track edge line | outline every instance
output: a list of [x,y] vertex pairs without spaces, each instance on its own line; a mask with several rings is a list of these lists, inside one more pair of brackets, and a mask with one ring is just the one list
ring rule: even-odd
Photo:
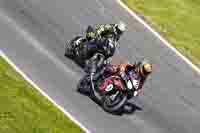
[[149,25],[142,19],[132,10],[120,0],[117,0],[117,3],[122,7],[132,16],[139,22],[156,36],[160,40],[169,48],[174,52],[181,58],[190,66],[195,70],[196,70],[197,73],[200,74],[200,69],[194,64],[186,57],[182,54],[171,44],[165,39],[157,32]]
[[35,82],[34,84],[34,80],[33,82],[21,69],[20,71],[20,68],[16,66],[2,50],[0,50],[0,56],[10,65],[26,80],[28,82],[36,89],[51,102],[60,110],[71,120],[87,133],[91,133],[90,131],[73,116],[63,108],[63,107],[58,104],[49,96],[41,89],[40,88]]

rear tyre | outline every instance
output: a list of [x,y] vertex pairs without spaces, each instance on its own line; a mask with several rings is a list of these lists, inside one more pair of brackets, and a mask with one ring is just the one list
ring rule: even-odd
[[76,36],[75,38],[70,41],[66,43],[65,48],[65,56],[70,58],[74,58],[75,56],[74,49],[73,51],[73,46],[74,42],[80,38],[82,38],[82,36]]
[[90,85],[90,81],[89,76],[85,75],[87,76],[85,76],[81,79],[79,81],[77,87],[78,92],[83,93],[81,94],[89,95],[91,91]]

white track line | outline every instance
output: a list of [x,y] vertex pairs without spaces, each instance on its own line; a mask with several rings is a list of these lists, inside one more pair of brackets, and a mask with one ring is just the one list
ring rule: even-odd
[[48,98],[49,102],[50,101],[58,108],[67,116],[75,123],[83,129],[86,133],[90,133],[90,131],[83,125],[73,116],[58,104],[49,96],[43,91],[41,90],[43,89],[38,88],[40,87],[36,85],[28,76],[13,63],[5,54],[6,53],[2,53],[4,52],[0,50],[0,56],[6,60],[21,76],[25,79],[35,88],[43,95]]
[[187,58],[178,51],[177,51],[175,47],[174,47],[167,41],[157,32],[152,28],[143,20],[133,11],[120,0],[117,0],[117,3],[120,5],[137,20],[142,24],[149,30],[157,37],[166,45],[180,57],[195,70],[199,73],[197,74],[200,74],[200,69],[195,65]]
[[[20,74],[21,74],[24,79],[25,79],[34,87],[43,95],[46,97],[66,115],[74,122],[84,130],[85,132],[90,133],[90,131],[82,124],[73,116],[62,107],[58,104],[43,91],[27,76],[26,75],[23,71],[18,68],[6,55],[3,51],[0,50],[0,56],[2,56],[16,71]],[[50,55],[47,50],[46,50],[42,47],[39,46],[39,42],[35,39],[30,36],[29,33],[23,30],[16,24],[14,20],[13,20],[4,13],[1,10],[0,17],[2,17],[15,28],[17,32],[18,32],[24,36],[24,38],[28,39],[30,42],[34,43],[34,46],[38,49],[44,52],[48,57],[61,66],[65,68],[65,67],[52,56],[50,56]],[[67,73],[69,71],[65,69],[64,69]]]

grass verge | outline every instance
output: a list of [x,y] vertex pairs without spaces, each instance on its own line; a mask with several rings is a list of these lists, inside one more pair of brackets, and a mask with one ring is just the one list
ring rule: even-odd
[[7,62],[0,56],[0,133],[80,133],[84,131],[69,119],[58,109],[50,102],[28,83],[16,72],[14,70],[11,66],[9,66]]
[[191,60],[193,61],[193,63],[200,67],[200,32],[199,28],[200,20],[200,1],[198,0],[123,0],[121,1],[128,5],[128,7],[135,11],[138,14],[145,17],[144,18],[145,20],[164,37],[182,53]]

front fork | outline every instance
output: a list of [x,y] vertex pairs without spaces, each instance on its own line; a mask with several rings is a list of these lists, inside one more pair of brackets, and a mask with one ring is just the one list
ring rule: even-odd
[[119,93],[119,91],[116,92],[116,93],[110,96],[110,98],[113,102],[114,101],[116,97]]

